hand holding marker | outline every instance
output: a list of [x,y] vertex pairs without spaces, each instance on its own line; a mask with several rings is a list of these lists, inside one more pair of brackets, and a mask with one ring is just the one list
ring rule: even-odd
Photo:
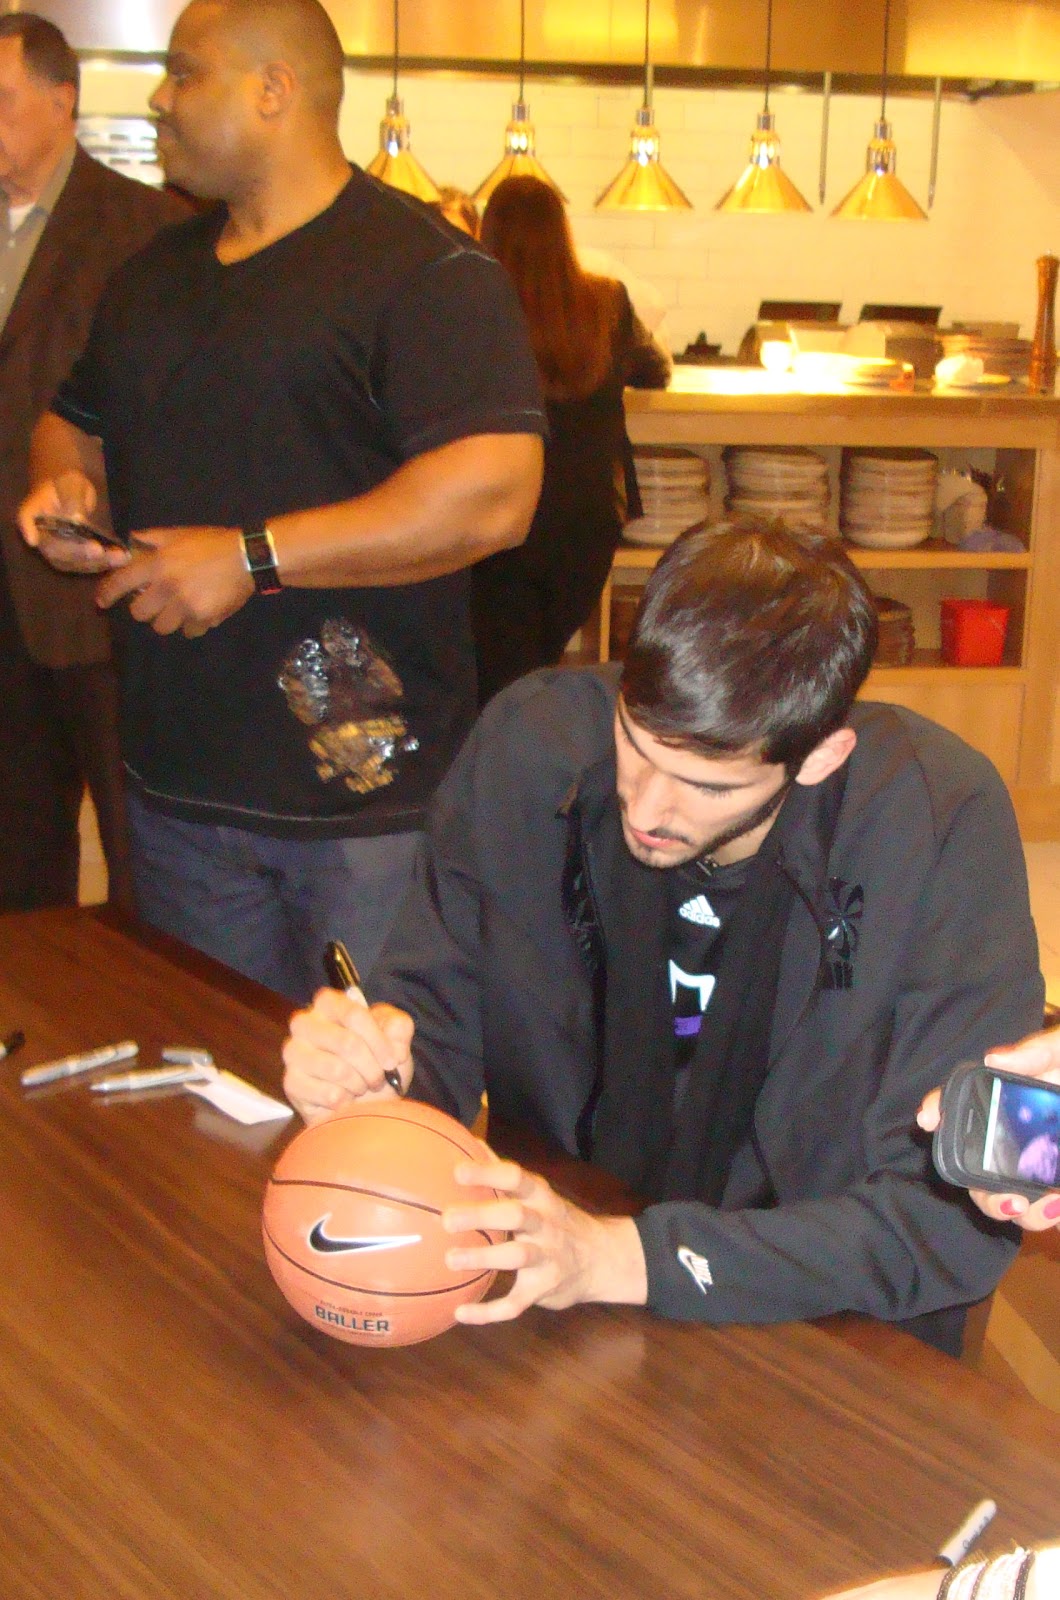
[[[361,987],[358,971],[344,944],[340,941],[330,941],[326,946],[323,959],[325,972],[329,983],[332,987],[344,992],[349,998],[367,1009],[368,1003]],[[399,1097],[403,1096],[404,1090],[400,1075],[396,1069],[384,1069],[384,1076],[387,1083]]]

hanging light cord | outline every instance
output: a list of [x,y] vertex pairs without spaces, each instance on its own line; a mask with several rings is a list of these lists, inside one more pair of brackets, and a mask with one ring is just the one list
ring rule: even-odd
[[772,22],[773,14],[773,0],[767,0],[767,18],[766,41],[765,74],[764,112],[768,113],[771,78]]
[[650,108],[652,101],[652,92],[650,62],[650,0],[645,0],[645,41],[644,62],[645,84],[645,106]]
[[394,37],[393,91],[393,96],[397,98],[398,88],[399,64],[399,0],[394,0],[394,25],[393,29]]
[[525,65],[525,0],[520,0],[520,59],[518,100],[521,104],[524,99]]
[[883,62],[881,80],[881,105],[880,120],[886,120],[886,105],[888,85],[888,57],[889,35],[890,0],[885,0],[884,30],[883,39]]

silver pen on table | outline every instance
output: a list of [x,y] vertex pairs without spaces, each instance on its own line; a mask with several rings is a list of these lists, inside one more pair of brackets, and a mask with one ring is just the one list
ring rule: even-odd
[[150,1089],[167,1086],[206,1081],[214,1075],[215,1068],[204,1063],[179,1065],[133,1071],[94,1081],[89,1087],[92,1092],[103,1094]]
[[[325,972],[330,986],[344,992],[350,998],[367,1008],[368,1003],[361,987],[359,973],[345,945],[337,940],[326,944],[323,960]],[[404,1095],[404,1089],[400,1075],[396,1069],[384,1069],[384,1079],[399,1097]]]
[[19,1080],[23,1087],[31,1087],[58,1081],[133,1058],[138,1054],[138,1045],[133,1041],[125,1041],[120,1043],[57,1059],[23,1071]]
[[960,1564],[997,1513],[997,1504],[991,1499],[984,1499],[977,1504],[938,1552],[935,1559],[937,1563],[952,1567]]
[[168,1046],[161,1050],[162,1060],[166,1062],[199,1068],[212,1068],[214,1064],[214,1059],[210,1051],[202,1047]]

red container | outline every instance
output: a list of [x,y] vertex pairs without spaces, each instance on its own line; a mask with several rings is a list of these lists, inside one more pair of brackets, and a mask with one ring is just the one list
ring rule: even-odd
[[1008,606],[980,599],[943,598],[941,602],[941,657],[947,665],[970,666],[999,666],[1002,661],[1009,614]]

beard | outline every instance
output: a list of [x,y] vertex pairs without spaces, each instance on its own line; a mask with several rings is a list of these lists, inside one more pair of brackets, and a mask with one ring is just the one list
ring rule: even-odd
[[751,811],[736,819],[723,830],[705,840],[694,840],[687,836],[661,828],[654,833],[654,837],[685,846],[683,853],[663,852],[644,847],[630,838],[625,825],[625,809],[620,797],[619,803],[626,846],[632,856],[643,865],[654,868],[667,868],[685,865],[692,861],[709,858],[728,845],[754,832],[778,813],[792,785],[793,779],[786,777],[779,789]]

